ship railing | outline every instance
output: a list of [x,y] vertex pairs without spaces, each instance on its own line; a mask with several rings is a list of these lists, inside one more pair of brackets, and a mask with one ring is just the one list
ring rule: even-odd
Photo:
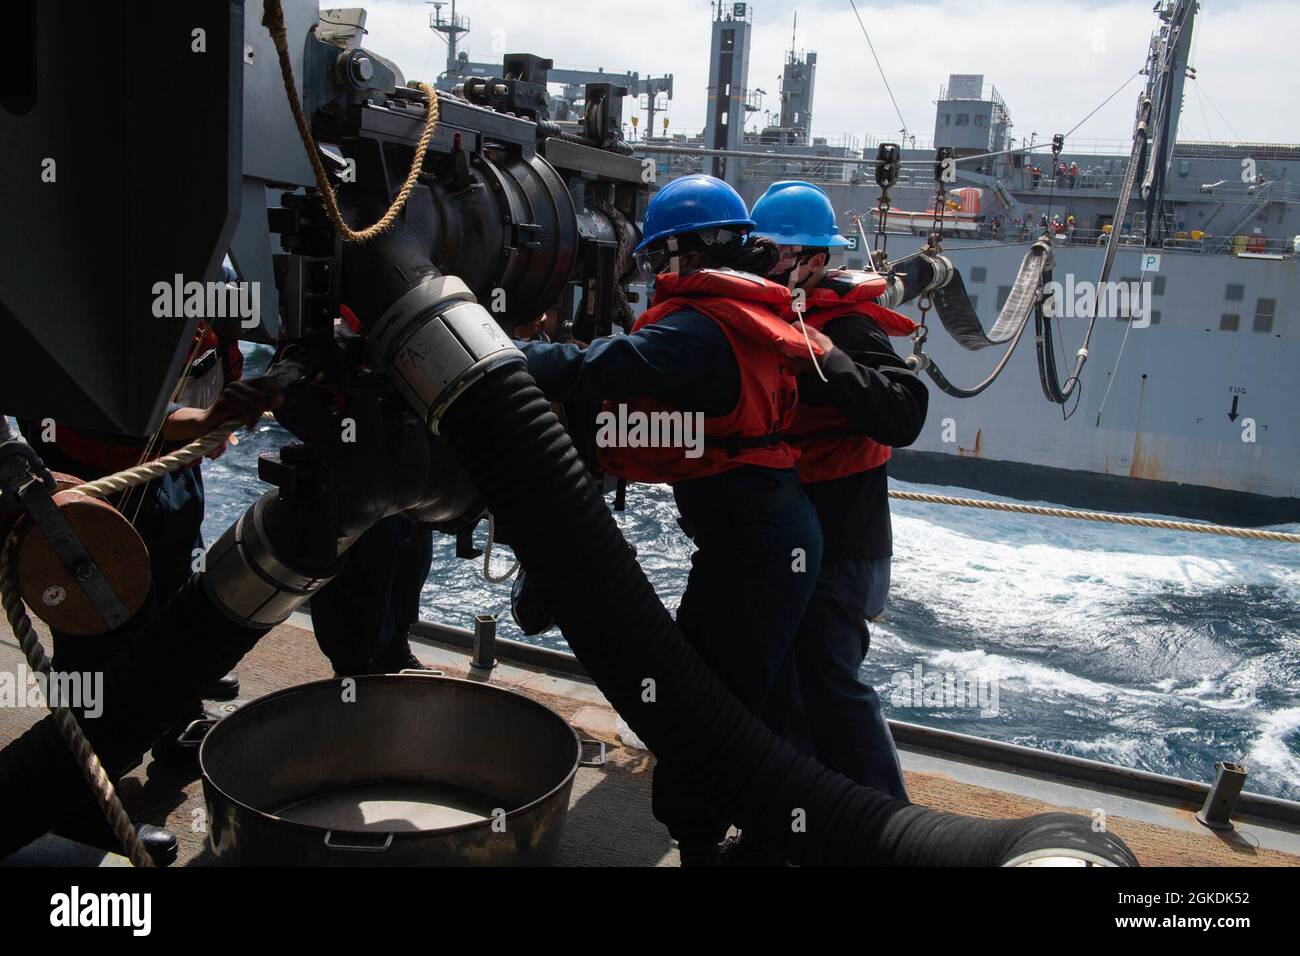
[[[1200,238],[1167,238],[1149,248],[1209,255],[1264,255],[1291,258],[1297,255],[1295,239],[1257,239],[1252,243],[1242,243],[1242,237],[1226,236],[1205,236]],[[1020,222],[1003,220],[996,226],[989,220],[981,223],[975,234],[956,236],[952,238],[1008,242],[1033,242],[1041,233],[1043,228],[1038,221]],[[1059,249],[1074,246],[1105,246],[1110,234],[1102,230],[1080,228],[1060,234],[1054,234],[1054,243]],[[1120,246],[1147,248],[1145,237],[1139,233],[1126,232],[1120,236]]]
[[1100,191],[1118,193],[1121,178],[1110,174],[1093,174],[1079,173],[1072,187],[1068,176],[1062,176],[1054,182],[1051,176],[1046,171],[1037,182],[1026,170],[1019,170],[1016,177],[1023,184],[1012,187],[1031,191],[1050,192],[1054,188],[1056,192]]
[[1289,258],[1296,256],[1295,240],[1234,236],[1207,236],[1199,240],[1181,239],[1166,239],[1161,246],[1170,249],[1188,249],[1211,255],[1236,255],[1240,254],[1278,256]]
[[795,160],[775,155],[770,159],[744,159],[740,177],[747,180],[760,180],[794,176],[805,181],[830,184],[843,184],[857,181],[866,182],[867,178],[863,176],[854,177],[855,167],[846,164],[830,162],[824,163],[813,160]]

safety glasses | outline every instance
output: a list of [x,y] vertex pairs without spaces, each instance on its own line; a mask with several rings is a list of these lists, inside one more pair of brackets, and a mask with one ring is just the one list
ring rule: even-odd
[[636,254],[635,261],[642,278],[648,280],[668,269],[673,255],[688,251],[694,243],[712,249],[739,248],[745,244],[748,230],[719,227],[686,234],[676,237],[681,243],[682,247],[676,253],[668,248],[666,242],[656,244],[650,248]]
[[804,250],[800,247],[787,248],[783,247],[778,260],[778,265],[785,266],[790,266],[807,263],[813,257],[822,250]]

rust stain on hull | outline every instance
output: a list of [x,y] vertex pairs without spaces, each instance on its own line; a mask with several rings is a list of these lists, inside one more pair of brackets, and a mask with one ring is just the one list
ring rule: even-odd
[[1133,449],[1128,477],[1152,480],[1165,480],[1161,460],[1154,452],[1144,446],[1144,437],[1142,429],[1142,417],[1147,379],[1145,372],[1140,381]]
[[1134,442],[1133,455],[1129,471],[1129,477],[1153,480],[1166,480],[1160,459],[1156,455],[1144,448],[1143,443],[1143,434],[1139,432],[1135,434]]
[[959,454],[963,456],[976,457],[981,457],[982,453],[982,428],[977,430],[974,447],[970,449],[964,448],[959,445],[958,450]]

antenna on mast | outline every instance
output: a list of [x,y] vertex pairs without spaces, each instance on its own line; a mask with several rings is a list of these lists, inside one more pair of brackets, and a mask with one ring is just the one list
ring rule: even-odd
[[443,18],[442,9],[445,4],[442,0],[425,0],[435,7],[435,11],[430,15],[429,24],[430,29],[443,35],[448,48],[445,72],[439,77],[438,88],[449,90],[454,86],[459,75],[458,46],[460,36],[470,32],[470,22],[468,17],[458,16],[456,12],[456,0],[450,0],[450,8],[449,17]]

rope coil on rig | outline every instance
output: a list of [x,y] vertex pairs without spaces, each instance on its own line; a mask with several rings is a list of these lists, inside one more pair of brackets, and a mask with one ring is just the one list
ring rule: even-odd
[[[58,732],[79,765],[97,804],[118,842],[135,867],[153,867],[154,863],[121,801],[112,782],[75,716],[68,707],[55,703],[47,692],[46,703],[54,719]],[[0,601],[29,666],[33,672],[50,678],[51,663],[42,646],[24,606],[18,590],[13,564],[18,545],[18,537],[11,532],[0,557]]]
[[294,120],[314,173],[328,220],[343,239],[350,242],[364,242],[386,231],[396,220],[415,186],[423,164],[423,158],[439,119],[439,103],[436,91],[427,84],[416,82],[410,86],[427,94],[428,102],[424,128],[414,151],[412,163],[402,187],[383,216],[370,226],[355,231],[344,221],[328,174],[320,158],[318,147],[306,119],[293,74],[281,0],[264,0],[262,24],[268,29],[276,49],[285,90]]
[[[133,866],[151,868],[154,864],[102,763],[73,712],[65,706],[55,704],[48,696],[46,702],[59,733],[80,767],[98,806],[118,842]],[[243,423],[227,422],[210,433],[166,456],[94,481],[76,486],[69,491],[99,499],[145,484],[167,473],[190,465],[226,441],[228,435]],[[51,662],[40,642],[20,595],[14,568],[18,541],[16,529],[10,533],[0,556],[0,602],[31,670],[48,678],[51,673]]]

